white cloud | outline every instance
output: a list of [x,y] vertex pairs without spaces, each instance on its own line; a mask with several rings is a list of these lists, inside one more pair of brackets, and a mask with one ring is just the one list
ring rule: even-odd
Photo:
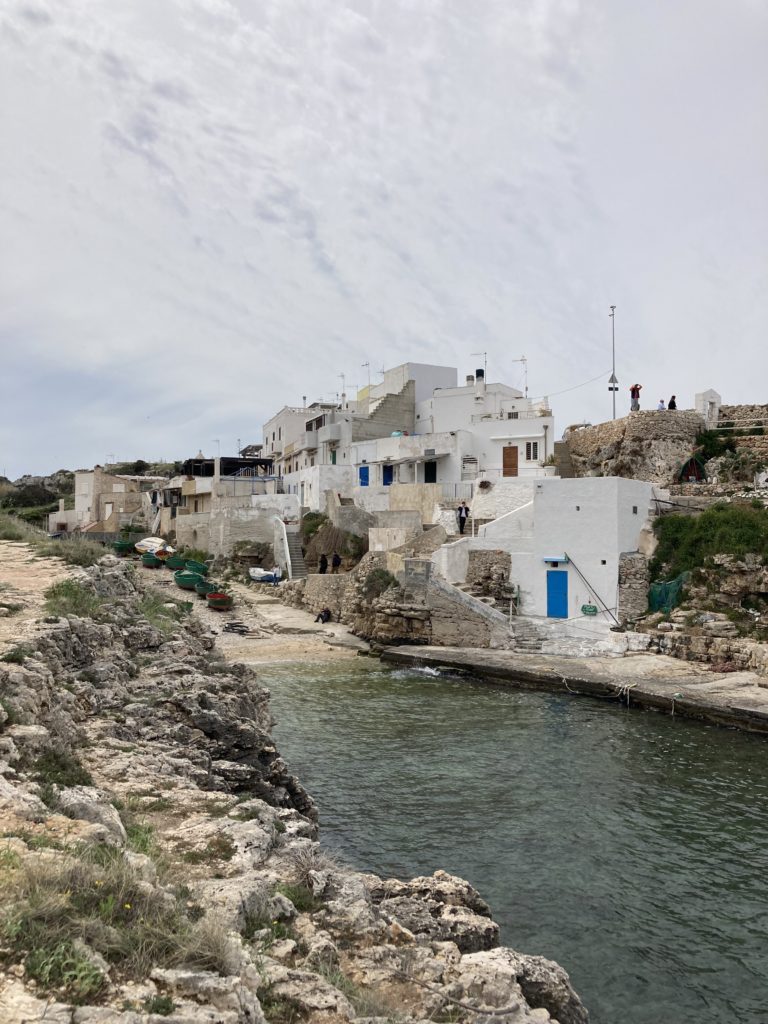
[[[120,7],[100,0],[7,3],[0,17],[0,77],[3,193],[0,224],[10,257],[0,280],[0,337],[9,356],[0,425],[0,465],[13,473],[104,459],[104,449],[127,457],[185,454],[217,437],[231,450],[237,437],[257,439],[262,420],[282,403],[337,392],[342,371],[349,383],[364,382],[362,366],[416,359],[472,367],[477,349],[488,349],[490,376],[520,382],[519,354],[529,358],[532,393],[556,392],[602,372],[610,363],[608,304],[616,303],[620,379],[642,378],[649,392],[674,390],[690,403],[694,391],[714,385],[730,400],[761,400],[757,382],[765,375],[765,136],[760,112],[767,16],[761,7],[677,1],[663,8],[548,0],[466,6],[463,0],[334,0],[134,2]],[[604,382],[557,401],[558,424],[604,417],[610,407]],[[32,395],[39,409],[20,430],[18,395]]]

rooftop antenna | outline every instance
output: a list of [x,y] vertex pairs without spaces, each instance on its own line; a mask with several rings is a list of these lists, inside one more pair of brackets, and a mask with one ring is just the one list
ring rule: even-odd
[[368,387],[369,389],[370,387],[370,362],[368,361],[360,365],[362,366],[362,367],[367,369]]
[[609,381],[609,389],[612,393],[612,417],[615,421],[616,415],[616,393],[618,390],[618,381],[615,374],[615,305],[611,305],[610,310],[609,317],[612,321],[611,325],[612,343],[612,372]]
[[379,374],[383,377],[384,377],[386,372],[385,367],[383,364],[382,367],[376,372]]
[[470,353],[470,355],[475,356],[483,355],[484,359],[484,375],[487,381],[487,351],[476,352]]
[[528,379],[527,362],[527,358],[523,355],[518,359],[514,359],[510,362],[517,363],[521,363],[523,367],[524,379],[524,393],[526,400],[528,396]]

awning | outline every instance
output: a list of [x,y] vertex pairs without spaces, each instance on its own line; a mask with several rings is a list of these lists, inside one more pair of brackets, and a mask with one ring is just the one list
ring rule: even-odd
[[542,561],[550,563],[568,563],[569,559],[567,555],[558,555],[556,556],[543,556]]

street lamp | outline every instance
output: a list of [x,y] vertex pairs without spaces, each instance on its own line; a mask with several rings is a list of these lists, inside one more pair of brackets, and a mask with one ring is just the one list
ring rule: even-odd
[[608,390],[612,392],[612,417],[615,421],[616,415],[616,393],[618,390],[618,381],[615,374],[615,305],[611,305],[609,316],[612,322],[611,328],[612,332],[612,372],[609,381]]

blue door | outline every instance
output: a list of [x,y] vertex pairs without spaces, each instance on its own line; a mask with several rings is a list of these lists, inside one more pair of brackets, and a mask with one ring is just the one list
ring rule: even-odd
[[568,618],[568,572],[561,570],[547,570],[547,617]]
[[359,484],[361,487],[365,487],[369,486],[369,466],[359,466]]
[[383,465],[382,469],[383,473],[383,477],[382,482],[384,486],[388,486],[392,484],[393,480],[393,471],[394,467],[390,465]]

